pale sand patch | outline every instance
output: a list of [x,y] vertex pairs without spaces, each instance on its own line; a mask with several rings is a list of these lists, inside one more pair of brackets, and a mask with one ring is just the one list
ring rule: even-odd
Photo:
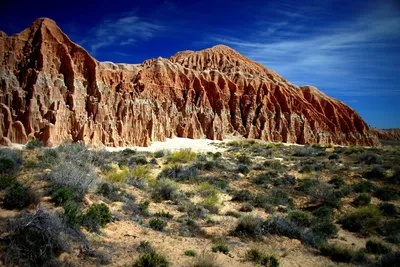
[[173,151],[185,149],[189,149],[196,152],[222,152],[226,150],[226,149],[218,147],[212,144],[219,144],[224,142],[228,142],[231,140],[227,139],[222,141],[218,140],[202,139],[196,139],[182,138],[176,137],[174,138],[167,138],[165,142],[154,142],[148,147],[140,147],[136,146],[126,147],[105,147],[105,150],[111,152],[116,152],[121,151],[125,149],[134,149],[138,151],[146,151],[153,152],[161,150],[168,150]]

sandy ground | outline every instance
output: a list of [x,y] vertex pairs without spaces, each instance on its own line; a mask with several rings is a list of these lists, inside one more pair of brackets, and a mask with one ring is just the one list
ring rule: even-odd
[[131,147],[106,147],[105,150],[112,152],[116,152],[121,151],[128,148],[130,149],[134,149],[138,151],[146,151],[153,152],[161,150],[170,150],[172,151],[184,149],[190,149],[197,152],[216,152],[221,151],[219,152],[225,151],[225,149],[214,146],[213,143],[215,144],[225,142],[229,142],[230,140],[226,139],[222,141],[217,140],[203,139],[196,139],[182,138],[177,137],[173,138],[167,138],[165,142],[154,142],[148,147],[139,147],[135,146]]

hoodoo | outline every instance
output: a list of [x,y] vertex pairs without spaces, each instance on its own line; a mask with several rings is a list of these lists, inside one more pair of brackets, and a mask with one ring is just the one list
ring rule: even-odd
[[0,31],[0,144],[25,143],[31,139],[39,139],[49,146],[65,141],[83,141],[87,144],[113,146],[147,146],[153,141],[161,141],[174,136],[182,137],[220,139],[232,135],[240,135],[248,138],[304,144],[309,143],[352,145],[379,145],[377,136],[354,110],[340,101],[329,97],[314,87],[294,85],[271,70],[241,55],[227,46],[220,45],[197,52],[189,51],[180,52],[168,59],[159,58],[147,60],[140,64],[116,64],[109,62],[99,62],[80,46],[72,42],[51,19],[42,18],[35,21],[31,26],[20,33],[10,36]]

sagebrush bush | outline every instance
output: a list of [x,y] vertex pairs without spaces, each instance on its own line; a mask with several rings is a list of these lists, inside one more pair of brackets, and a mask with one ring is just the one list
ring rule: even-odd
[[374,192],[374,196],[384,201],[394,201],[399,199],[400,197],[400,193],[397,189],[389,187],[377,187]]
[[163,178],[161,179],[156,181],[156,182],[153,187],[152,194],[152,198],[156,201],[170,200],[177,201],[181,199],[183,197],[179,189],[179,185],[175,182],[169,179],[165,179]]
[[219,192],[215,187],[207,182],[201,182],[199,186],[199,193],[202,197],[217,196]]
[[13,266],[17,265],[22,266],[44,266],[47,264],[55,265],[56,266],[60,264],[57,258],[63,252],[69,250],[68,231],[63,225],[59,217],[50,213],[47,213],[42,210],[39,210],[33,214],[25,212],[19,215],[15,218],[10,220],[8,225],[9,239],[7,246],[5,247],[4,262],[6,266]]
[[237,225],[233,232],[235,235],[240,236],[252,238],[256,238],[256,239],[261,237],[263,233],[263,230],[262,225],[263,221],[260,217],[252,215],[247,215],[242,217],[238,219]]
[[345,185],[345,181],[343,177],[335,176],[329,181],[329,184],[331,184],[335,186],[335,188],[339,188]]
[[246,165],[242,164],[239,164],[237,170],[238,172],[244,174],[248,174],[250,172],[250,168]]
[[53,202],[57,205],[62,205],[68,201],[71,200],[75,201],[80,201],[80,195],[78,196],[77,197],[74,193],[74,189],[72,188],[68,188],[60,187],[62,188],[57,188],[52,191],[51,196]]
[[165,221],[161,219],[157,218],[154,218],[149,221],[149,227],[153,229],[154,230],[159,231],[163,231],[165,227],[166,227],[168,223]]
[[37,157],[39,160],[39,166],[43,167],[44,168],[52,168],[58,164],[60,160],[59,154],[56,149],[47,148],[45,149],[41,149],[38,154]]
[[159,179],[163,178],[167,178],[178,182],[192,180],[196,179],[198,172],[197,168],[193,166],[187,167],[182,166],[184,165],[177,164],[173,164],[164,168],[161,172],[158,177]]
[[288,217],[290,220],[298,225],[306,227],[312,226],[311,225],[313,221],[313,217],[310,213],[300,210],[294,210],[290,212],[289,211]]
[[367,165],[376,164],[381,164],[382,161],[380,157],[377,155],[373,153],[369,152],[365,152],[360,155],[359,158],[360,163],[367,164]]
[[186,150],[181,150],[173,152],[172,154],[168,156],[168,162],[175,163],[187,163],[195,160],[196,156],[196,153],[191,151],[192,150],[184,149]]
[[368,253],[377,254],[384,254],[392,252],[391,248],[380,242],[375,240],[368,240],[366,243],[366,249]]
[[398,213],[397,208],[394,204],[385,202],[379,204],[379,208],[384,216],[394,216]]
[[314,189],[320,182],[318,180],[314,179],[305,179],[300,181],[298,189],[299,190],[305,193],[308,193]]
[[198,254],[193,250],[186,250],[184,253],[185,256],[192,257],[194,257]]
[[237,190],[233,191],[232,201],[245,202],[253,200],[253,195],[249,190],[245,189],[243,190]]
[[368,181],[361,181],[353,185],[353,190],[358,193],[369,193],[374,191],[376,187],[375,186],[372,182]]
[[43,147],[43,142],[39,140],[35,139],[30,141],[25,145],[25,148],[30,150],[32,149],[39,148]]
[[261,251],[257,248],[252,248],[247,251],[245,257],[246,260],[249,261],[259,264],[263,266],[274,267],[278,267],[279,265],[279,260],[274,256],[265,254],[265,253]]
[[31,189],[30,187],[16,183],[11,186],[7,188],[7,190],[3,199],[3,207],[6,209],[16,209],[20,210],[31,205],[37,205],[40,201],[40,199],[36,192]]
[[127,178],[128,178],[129,172],[129,168],[126,166],[119,167],[118,165],[114,164],[115,165],[111,165],[111,170],[106,171],[104,174],[105,177],[107,181],[114,183],[124,183]]
[[327,244],[325,244],[320,247],[320,250],[321,254],[330,258],[334,261],[337,262],[346,262],[348,263],[353,261],[356,256],[356,253],[350,249],[349,248],[345,248],[339,245]]
[[222,241],[217,242],[214,246],[213,244],[211,251],[215,253],[220,252],[224,254],[228,254],[229,253],[229,249],[228,245],[224,242]]
[[111,222],[112,217],[110,213],[109,209],[105,204],[101,203],[102,204],[93,204],[86,212],[83,218],[83,224],[89,231],[98,232],[100,228],[100,227],[104,227],[107,223]]
[[149,241],[140,241],[140,242],[137,248],[135,249],[140,253],[148,253],[154,251],[154,249]]
[[376,165],[374,166],[365,172],[364,172],[363,176],[368,179],[373,179],[378,180],[385,179],[386,177],[386,170],[380,165]]
[[11,186],[16,183],[16,178],[14,176],[4,175],[0,175],[0,190],[3,190]]
[[202,253],[194,259],[193,263],[190,265],[188,266],[195,267],[220,267],[220,265],[216,263],[216,256],[211,254],[204,252]]
[[203,207],[210,212],[216,214],[218,214],[219,210],[219,208],[218,204],[219,200],[218,195],[211,195],[207,197],[199,204]]
[[371,201],[371,197],[369,195],[365,194],[361,194],[355,198],[353,202],[354,206],[358,207],[361,206],[365,206],[369,205]]
[[308,157],[312,156],[316,154],[316,149],[308,146],[303,146],[301,147],[296,147],[294,152],[293,155],[293,156],[302,157]]
[[78,203],[74,201],[68,201],[63,205],[64,211],[63,218],[66,225],[72,228],[77,228],[81,226],[82,225],[84,216],[81,210],[79,203]]
[[136,267],[167,267],[170,265],[168,261],[164,256],[160,254],[155,251],[151,251],[143,254],[134,262],[133,266]]
[[359,232],[366,235],[373,233],[380,224],[382,215],[379,209],[376,206],[370,205],[369,206],[361,207],[351,212],[346,213],[339,221],[344,229],[354,232]]
[[320,207],[313,211],[313,215],[316,217],[321,218],[331,217],[333,214],[333,208],[329,206],[325,205],[324,205]]
[[325,219],[314,220],[314,221],[311,226],[311,230],[316,234],[324,238],[333,238],[337,236],[339,230],[337,226],[334,224],[332,220],[328,218],[323,218]]
[[8,149],[0,149],[0,175],[12,175],[17,173],[20,169],[22,165],[23,161],[23,160],[20,154],[12,150]]

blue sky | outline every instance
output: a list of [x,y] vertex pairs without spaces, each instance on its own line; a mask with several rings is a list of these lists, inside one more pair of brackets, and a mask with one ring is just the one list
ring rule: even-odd
[[128,63],[140,63],[146,59],[162,56],[168,57],[181,50],[199,50],[219,44],[228,45],[242,54],[278,72],[281,76],[298,85],[314,85],[328,95],[337,98],[352,107],[373,127],[386,128],[400,127],[400,0],[339,0],[335,1],[317,0],[295,1],[291,0],[261,1],[176,1],[172,0],[158,1],[149,0],[123,1],[71,1],[66,2],[40,1],[1,1],[0,29],[9,35],[19,32],[27,27],[38,17],[51,17],[71,39],[85,48],[98,60]]

